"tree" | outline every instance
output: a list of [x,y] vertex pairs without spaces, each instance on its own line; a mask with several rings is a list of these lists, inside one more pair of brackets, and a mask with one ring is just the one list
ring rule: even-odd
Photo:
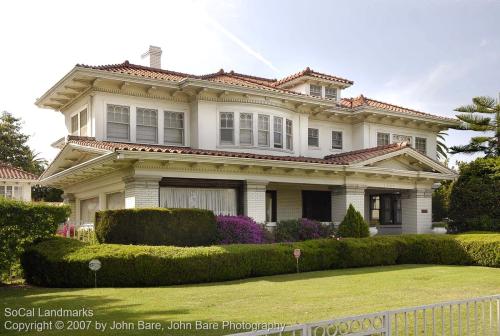
[[500,157],[493,157],[489,158],[480,158],[468,163],[460,163],[460,173],[458,179],[452,184],[449,202],[449,217],[451,221],[448,226],[453,230],[457,232],[474,230],[491,231],[500,231]]
[[0,160],[31,173],[39,175],[44,171],[47,161],[38,157],[38,153],[33,152],[30,148],[27,143],[30,137],[21,132],[21,120],[12,116],[10,113],[3,111],[0,117]]
[[462,113],[456,116],[463,122],[456,128],[462,130],[467,130],[486,133],[485,135],[472,137],[469,144],[465,145],[454,146],[450,148],[452,154],[459,153],[475,153],[482,152],[488,157],[500,155],[500,102],[490,97],[482,96],[473,98],[473,104],[460,107],[454,110]]
[[439,187],[433,191],[432,198],[432,213],[433,221],[439,222],[448,217],[450,192],[452,185],[452,181],[442,181]]
[[351,203],[344,218],[339,226],[338,233],[341,237],[369,237],[369,227],[363,218],[360,212],[355,209]]
[[445,136],[449,135],[445,132],[442,131],[437,134],[437,140],[436,149],[438,158],[441,159],[446,160],[448,157],[448,148],[445,142],[445,140],[444,136]]

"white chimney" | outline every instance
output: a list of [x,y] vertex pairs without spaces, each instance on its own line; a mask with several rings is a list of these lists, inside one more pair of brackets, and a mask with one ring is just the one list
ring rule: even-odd
[[149,56],[150,63],[150,67],[154,68],[161,69],[161,59],[162,51],[160,47],[150,45],[148,51],[141,56],[141,58],[145,58]]

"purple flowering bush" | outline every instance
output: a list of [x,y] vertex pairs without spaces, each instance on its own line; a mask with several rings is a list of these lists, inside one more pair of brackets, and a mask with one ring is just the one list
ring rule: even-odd
[[252,218],[244,216],[238,216],[220,215],[216,217],[218,244],[256,244],[265,243],[266,241],[265,229],[260,225],[255,222]]

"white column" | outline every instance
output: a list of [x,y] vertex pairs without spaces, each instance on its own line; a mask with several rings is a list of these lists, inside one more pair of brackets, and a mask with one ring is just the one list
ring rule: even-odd
[[332,221],[335,223],[340,223],[343,219],[348,209],[350,204],[364,216],[365,216],[365,192],[366,186],[356,185],[345,185],[347,186],[336,187],[332,192]]
[[409,191],[402,194],[401,204],[402,208],[402,233],[406,234],[409,233],[430,233],[432,228],[432,189],[415,189],[410,191]]
[[128,177],[123,179],[125,183],[125,208],[140,208],[159,207],[159,182],[162,177],[143,177],[136,176],[132,177]]
[[245,190],[244,197],[245,211],[245,215],[254,219],[258,223],[265,223],[266,217],[266,187],[268,182],[265,181],[247,180]]
[[65,193],[62,195],[63,201],[63,203],[69,206],[71,211],[68,220],[70,223],[75,224],[77,219],[76,216],[77,211],[76,204],[76,200],[74,194],[69,193]]

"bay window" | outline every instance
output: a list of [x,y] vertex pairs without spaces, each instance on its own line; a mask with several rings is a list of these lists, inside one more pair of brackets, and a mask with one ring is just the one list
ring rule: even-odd
[[267,115],[263,115],[259,114],[258,117],[258,144],[259,146],[268,147],[270,142],[269,138],[270,126],[270,117]]
[[240,145],[252,145],[253,143],[253,114],[249,113],[241,113],[240,116]]
[[220,144],[225,145],[233,145],[234,143],[234,113],[232,112],[221,112],[220,115]]
[[292,120],[286,119],[286,149],[291,150],[293,149],[293,124]]
[[274,137],[273,136],[274,143],[274,147],[277,148],[283,148],[283,118],[281,117],[274,117],[274,123],[273,121],[274,131],[273,129]]

